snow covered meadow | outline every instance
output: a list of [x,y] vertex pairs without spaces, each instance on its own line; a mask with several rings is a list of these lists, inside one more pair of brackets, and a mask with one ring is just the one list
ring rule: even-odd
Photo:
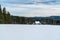
[[17,24],[13,25],[15,24],[10,25],[6,24],[8,25],[2,24],[0,24],[0,40],[60,40],[60,26],[58,25],[19,25]]

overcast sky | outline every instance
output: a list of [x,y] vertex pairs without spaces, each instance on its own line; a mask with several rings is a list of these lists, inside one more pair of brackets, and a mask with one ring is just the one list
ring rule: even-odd
[[60,16],[60,0],[0,0],[0,5],[1,3],[2,7],[6,7],[6,10],[10,12],[12,16],[13,15],[24,16],[28,17],[39,16],[53,16],[51,15],[55,16],[53,15],[58,16]]

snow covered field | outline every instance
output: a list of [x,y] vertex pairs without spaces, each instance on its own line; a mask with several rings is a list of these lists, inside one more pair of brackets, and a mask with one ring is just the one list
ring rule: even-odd
[[19,25],[15,24],[17,25],[0,25],[0,40],[60,40],[60,26],[58,25]]

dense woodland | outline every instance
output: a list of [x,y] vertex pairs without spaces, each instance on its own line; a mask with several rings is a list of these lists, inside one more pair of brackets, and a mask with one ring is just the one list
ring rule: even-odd
[[0,4],[0,24],[11,23],[11,16],[9,12],[7,12],[5,7],[2,9]]

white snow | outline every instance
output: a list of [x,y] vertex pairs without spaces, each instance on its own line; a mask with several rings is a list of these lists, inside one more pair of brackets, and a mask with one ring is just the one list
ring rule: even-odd
[[35,21],[35,24],[41,24],[40,21]]
[[0,25],[0,40],[60,40],[60,26],[58,25],[19,25],[17,24],[13,25],[15,24],[10,25],[6,24],[8,25],[1,24],[3,25]]

